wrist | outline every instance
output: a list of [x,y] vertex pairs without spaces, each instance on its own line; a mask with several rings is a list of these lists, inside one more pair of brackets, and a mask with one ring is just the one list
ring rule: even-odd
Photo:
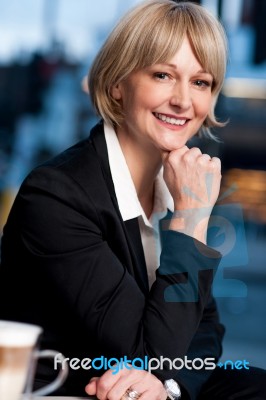
[[209,220],[209,209],[197,209],[193,210],[176,210],[173,214],[169,224],[168,229],[177,231],[183,233],[196,239],[206,244],[207,232]]

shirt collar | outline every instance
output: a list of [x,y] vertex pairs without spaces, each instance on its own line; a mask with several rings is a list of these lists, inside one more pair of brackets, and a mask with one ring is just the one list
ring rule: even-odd
[[[152,226],[150,222],[147,218],[139,201],[135,187],[132,178],[119,142],[116,134],[112,126],[104,123],[104,132],[106,141],[110,167],[112,177],[119,208],[122,216],[123,222],[137,217],[142,216],[146,225]],[[159,213],[168,210],[173,211],[174,207],[172,198],[163,178],[163,169],[161,169],[156,179],[155,184],[154,212]]]

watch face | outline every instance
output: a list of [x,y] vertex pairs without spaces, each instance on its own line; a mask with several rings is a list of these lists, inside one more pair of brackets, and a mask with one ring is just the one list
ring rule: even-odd
[[170,379],[165,381],[165,385],[164,385],[168,395],[169,395],[170,399],[178,399],[181,397],[181,393],[180,388],[176,381],[172,379]]

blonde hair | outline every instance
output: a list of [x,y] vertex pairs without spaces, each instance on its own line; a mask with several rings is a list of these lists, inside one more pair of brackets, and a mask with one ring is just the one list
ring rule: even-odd
[[139,4],[131,10],[120,20],[103,45],[93,63],[89,73],[89,87],[92,103],[99,115],[107,122],[115,126],[120,124],[123,120],[123,113],[120,103],[112,97],[111,92],[112,87],[128,77],[132,72],[154,64],[167,62],[176,54],[185,36],[188,37],[196,57],[204,69],[213,76],[212,95],[213,100],[211,108],[201,130],[204,135],[215,138],[210,132],[209,128],[223,126],[224,124],[216,120],[214,110],[218,96],[223,84],[227,61],[227,42],[223,27],[217,19],[201,6],[190,2],[181,2],[177,3],[171,0],[149,0]]

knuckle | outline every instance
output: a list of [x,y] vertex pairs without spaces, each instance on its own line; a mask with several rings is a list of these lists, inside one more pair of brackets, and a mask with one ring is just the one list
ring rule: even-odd
[[178,157],[176,153],[175,155],[175,152],[171,152],[168,157],[168,163],[170,164],[174,164],[176,161]]
[[190,153],[191,152],[198,154],[201,154],[202,153],[200,149],[197,147],[193,147],[190,149]]
[[147,377],[147,371],[139,369],[134,368],[130,370],[131,373],[133,377],[140,378]]
[[190,161],[192,158],[192,154],[189,152],[185,153],[183,156],[183,160],[186,162],[190,162]]
[[220,171],[221,169],[221,163],[219,159],[215,160],[212,159],[210,163],[209,163],[211,168],[214,170]]
[[217,165],[215,163],[209,162],[209,164],[207,164],[207,169],[212,172],[214,173],[217,168]]
[[163,388],[163,384],[162,383],[158,378],[153,375],[152,374],[153,381],[152,383],[154,387],[158,390],[161,390]]
[[212,159],[212,163],[219,166],[221,165],[221,161],[220,158],[216,157],[213,157]]
[[200,149],[195,147],[194,147],[190,149],[183,155],[184,160],[189,161],[194,159],[198,157],[202,154]]
[[199,156],[198,163],[201,165],[208,165],[209,161],[210,160],[206,157],[201,156],[200,158]]
[[98,385],[98,389],[100,393],[105,392],[108,388],[108,384],[105,380],[101,379],[99,379],[98,383],[97,387]]
[[114,388],[109,392],[108,391],[107,398],[108,396],[108,400],[115,400],[119,398],[119,396],[120,392]]

